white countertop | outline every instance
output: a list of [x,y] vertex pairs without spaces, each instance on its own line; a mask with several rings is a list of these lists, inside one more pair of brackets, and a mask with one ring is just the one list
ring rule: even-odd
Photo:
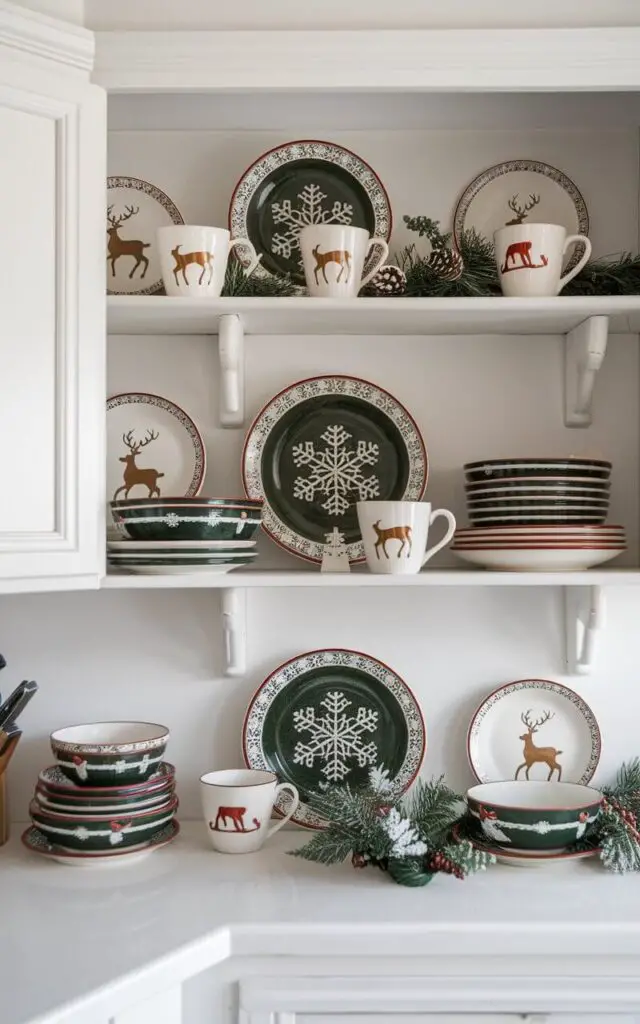
[[284,855],[303,840],[297,832],[279,833],[261,853],[236,857],[216,854],[207,846],[203,825],[188,822],[177,841],[140,864],[92,871],[71,868],[46,861],[22,849],[18,826],[9,844],[0,850],[0,990],[2,994],[1,1024],[41,1024],[65,1008],[80,1007],[99,990],[162,970],[162,979],[179,981],[232,955],[353,956],[417,957],[453,955],[517,957],[545,956],[640,957],[640,882],[636,876],[611,876],[597,862],[583,861],[552,870],[528,871],[500,866],[464,882],[441,875],[423,890],[398,887],[376,869],[354,870],[350,865],[328,868]]

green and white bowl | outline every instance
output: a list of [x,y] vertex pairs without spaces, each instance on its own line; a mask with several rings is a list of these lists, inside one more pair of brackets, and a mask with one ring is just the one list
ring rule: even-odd
[[535,850],[563,849],[588,836],[599,816],[603,795],[596,789],[575,783],[518,781],[503,781],[477,785],[467,791],[467,801],[470,820],[479,838],[492,844],[514,849]]
[[53,843],[67,849],[91,852],[104,851],[138,845],[147,841],[156,831],[172,821],[177,805],[175,797],[167,807],[115,815],[87,816],[57,814],[44,809],[35,801],[30,804],[29,812],[32,823]]
[[111,502],[112,515],[116,524],[124,529],[129,537],[135,540],[170,541],[219,541],[250,540],[262,524],[262,500],[215,498],[153,498]]
[[79,786],[109,787],[143,782],[155,773],[163,759],[169,736],[169,729],[156,723],[126,722],[106,722],[78,725],[61,729],[52,733],[50,739],[52,750],[59,766],[65,775]]
[[156,772],[141,783],[111,786],[99,786],[79,785],[67,776],[57,764],[42,770],[39,774],[36,788],[49,797],[68,803],[78,804],[90,808],[119,802],[136,803],[151,796],[165,794],[173,790],[175,785],[175,769],[173,765],[163,761],[159,765]]

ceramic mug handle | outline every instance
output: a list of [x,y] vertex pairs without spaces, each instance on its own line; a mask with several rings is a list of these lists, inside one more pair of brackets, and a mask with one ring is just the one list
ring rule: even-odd
[[592,250],[591,242],[587,236],[579,234],[575,234],[567,237],[563,250],[563,256],[571,244],[577,242],[581,242],[585,245],[585,250],[583,255],[576,265],[560,279],[558,287],[558,294],[564,287],[568,283],[581,271],[591,256]]
[[456,529],[456,519],[451,511],[444,509],[433,510],[430,517],[429,524],[431,526],[437,517],[443,517],[448,520],[449,526],[444,538],[430,548],[427,548],[422,561],[423,567],[429,559],[450,542]]
[[291,797],[291,804],[287,813],[282,819],[271,826],[267,832],[267,839],[271,836],[288,822],[297,809],[299,802],[299,795],[295,786],[285,782],[276,787],[274,803],[276,802],[278,797],[281,792],[288,792]]
[[252,255],[251,261],[248,267],[244,268],[245,277],[249,277],[253,273],[259,264],[261,259],[261,255],[257,255],[254,245],[248,238],[241,238],[243,237],[234,239],[229,242],[229,248],[230,250],[237,246],[248,248]]
[[381,249],[382,253],[381,257],[375,263],[370,272],[361,279],[360,288],[364,287],[371,280],[388,258],[389,252],[389,248],[387,242],[381,238],[375,237],[369,239],[365,257],[365,263],[366,258],[373,247],[377,246]]

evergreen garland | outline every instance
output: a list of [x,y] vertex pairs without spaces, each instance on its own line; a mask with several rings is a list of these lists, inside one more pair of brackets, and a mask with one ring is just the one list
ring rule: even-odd
[[247,277],[245,269],[241,263],[235,256],[231,255],[227,264],[222,295],[226,297],[286,297],[296,294],[298,290],[294,282],[287,276],[272,275],[267,277],[258,277],[253,273]]

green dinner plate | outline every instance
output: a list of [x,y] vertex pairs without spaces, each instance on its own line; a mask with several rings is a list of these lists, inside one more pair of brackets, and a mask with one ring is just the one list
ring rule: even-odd
[[[344,649],[329,649],[309,652],[279,666],[263,683],[253,698],[246,715],[243,730],[243,747],[246,764],[250,767],[274,772],[280,780],[292,783],[299,789],[301,801],[292,821],[313,829],[326,827],[326,821],[306,804],[309,793],[334,785],[347,784],[353,787],[366,785],[371,768],[384,767],[389,773],[393,797],[405,792],[419,771],[425,753],[426,735],[424,721],[417,701],[405,682],[387,666],[366,654]],[[286,811],[287,795],[275,807]]]

